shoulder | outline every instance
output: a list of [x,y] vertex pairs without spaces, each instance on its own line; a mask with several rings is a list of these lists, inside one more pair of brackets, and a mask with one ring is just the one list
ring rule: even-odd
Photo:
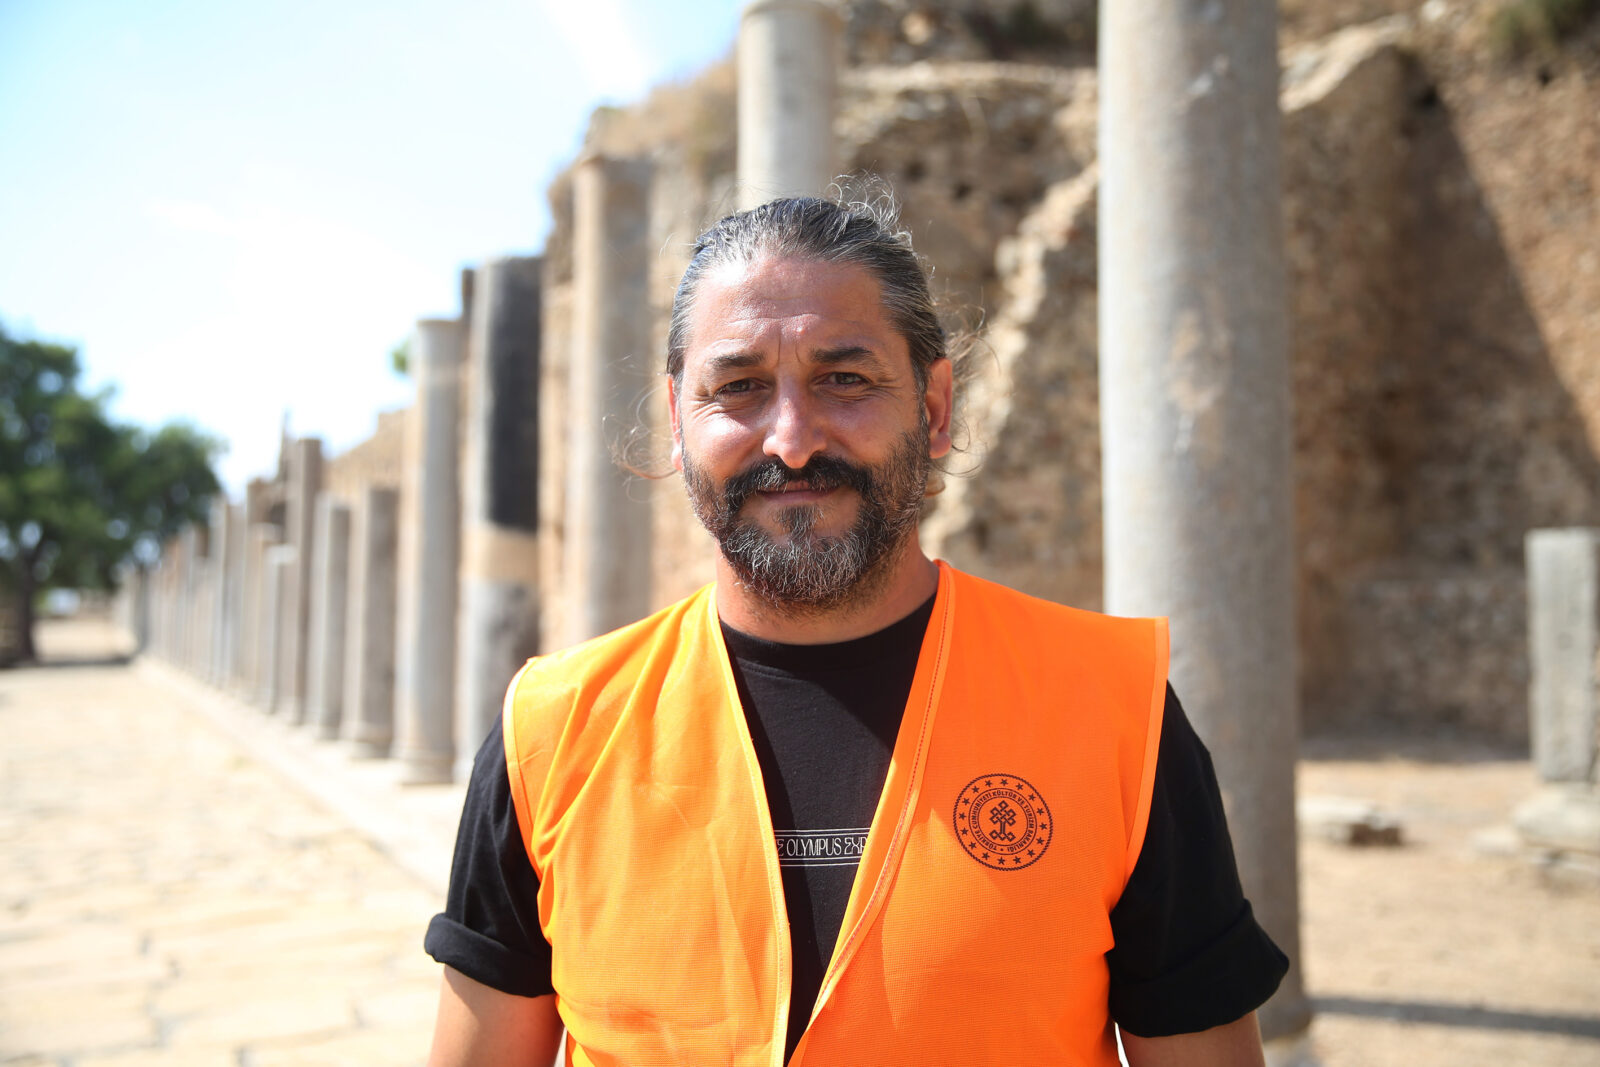
[[1161,618],[1139,618],[1114,616],[1041,599],[985,579],[950,568],[957,625],[968,634],[1002,635],[1009,645],[1040,652],[1070,646],[1108,652],[1157,665],[1164,683],[1168,649],[1167,619]]
[[538,807],[555,766],[566,779],[580,778],[603,750],[625,709],[640,702],[634,696],[642,689],[662,686],[677,665],[709,654],[716,648],[711,586],[630,625],[574,646],[529,660],[510,683],[503,706],[502,730],[508,771],[521,815]]
[[[715,625],[710,604],[713,587],[707,586],[694,594],[635,623],[581,643],[529,660],[511,683],[504,706],[507,722],[534,734],[566,722],[571,716],[589,710],[605,711],[607,694],[632,689],[668,664],[683,644],[705,640],[702,632]],[[516,736],[508,733],[508,744]]]

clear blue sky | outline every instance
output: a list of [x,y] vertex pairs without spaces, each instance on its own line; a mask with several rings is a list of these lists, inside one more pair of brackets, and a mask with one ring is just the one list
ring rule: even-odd
[[652,84],[691,73],[732,48],[740,0],[387,0],[278,0],[270,5],[178,0],[0,0],[0,318],[9,332],[78,345],[90,386],[115,385],[117,417],[151,426],[187,418],[230,442],[221,472],[233,491],[275,462],[280,421],[287,410],[294,433],[319,435],[337,452],[370,434],[377,410],[406,404],[410,386],[388,370],[388,352],[421,316],[456,313],[459,269],[491,255],[541,250],[549,223],[543,189],[573,155],[594,106],[639,99]]

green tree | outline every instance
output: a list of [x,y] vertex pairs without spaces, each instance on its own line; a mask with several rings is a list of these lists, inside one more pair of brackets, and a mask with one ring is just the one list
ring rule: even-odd
[[219,486],[212,464],[222,445],[188,424],[170,424],[153,433],[113,421],[105,410],[110,392],[88,395],[79,390],[80,365],[74,348],[12,338],[0,327],[0,581],[19,606],[20,658],[34,659],[33,625],[37,598],[52,588],[114,590],[121,565],[146,566],[155,559],[160,543],[191,522],[202,521]]

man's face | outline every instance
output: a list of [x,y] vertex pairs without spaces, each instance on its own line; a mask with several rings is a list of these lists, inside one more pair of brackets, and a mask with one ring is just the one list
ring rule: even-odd
[[861,267],[767,256],[747,265],[728,265],[705,276],[692,311],[682,379],[672,387],[673,463],[683,471],[691,502],[741,583],[775,607],[797,613],[837,607],[870,595],[910,543],[920,511],[931,459],[947,452],[950,375],[946,360],[929,369],[926,384],[918,385],[905,339],[889,324],[875,279]]

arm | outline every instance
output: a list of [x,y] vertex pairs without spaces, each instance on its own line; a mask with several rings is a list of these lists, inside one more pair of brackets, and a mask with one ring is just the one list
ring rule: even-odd
[[1255,1014],[1251,1012],[1238,1020],[1200,1032],[1155,1038],[1142,1038],[1124,1031],[1120,1034],[1129,1067],[1263,1067],[1264,1057]]
[[563,1032],[554,995],[523,997],[496,991],[445,965],[435,1032],[427,1067],[552,1067]]

